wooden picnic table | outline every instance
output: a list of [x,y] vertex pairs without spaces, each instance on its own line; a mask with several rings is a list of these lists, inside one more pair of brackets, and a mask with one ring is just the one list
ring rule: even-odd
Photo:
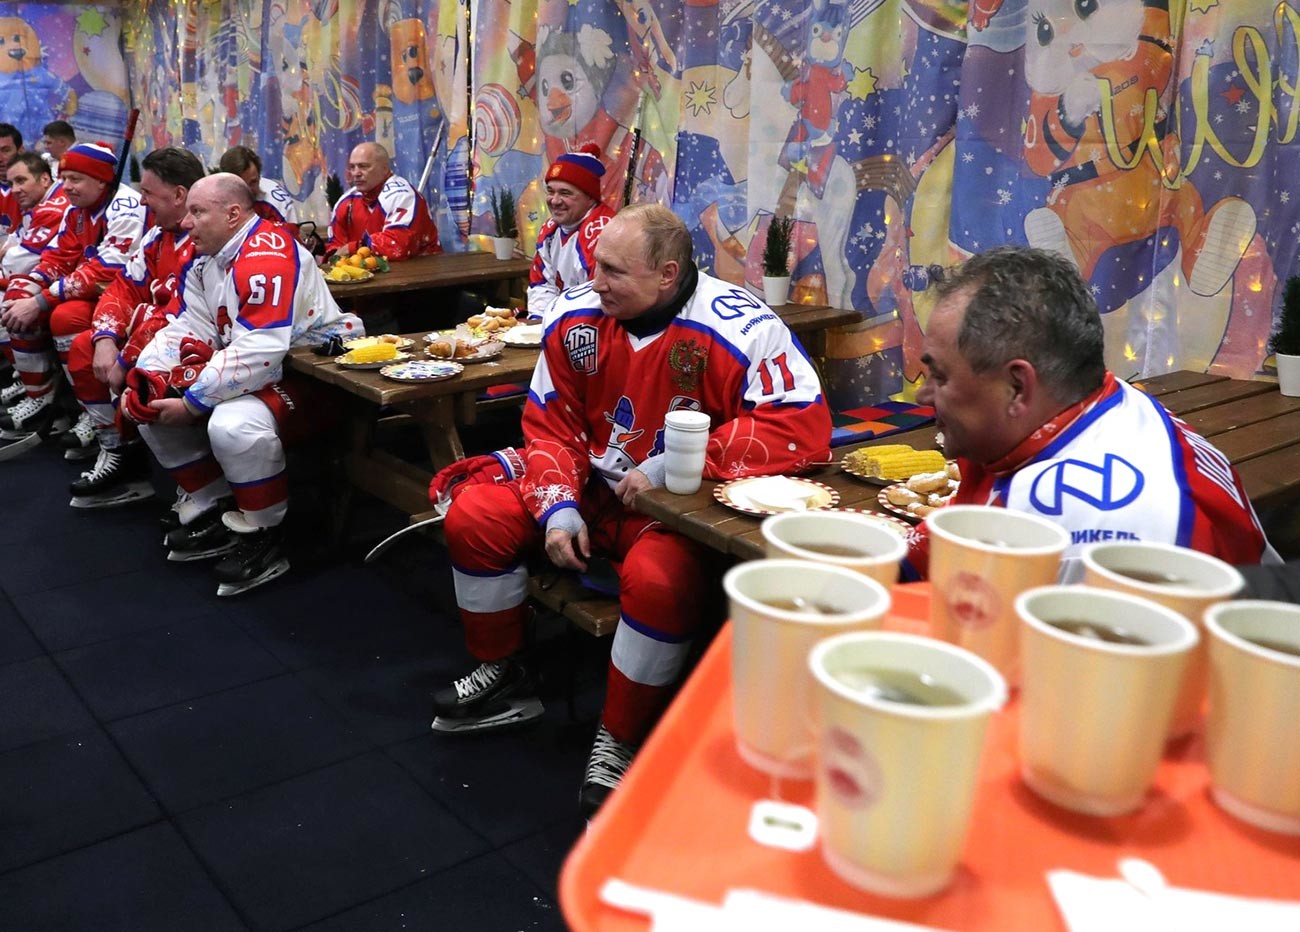
[[[1240,473],[1245,488],[1276,545],[1284,546],[1267,519],[1269,513],[1286,514],[1300,501],[1300,399],[1282,396],[1274,383],[1179,371],[1135,382],[1218,447]],[[716,483],[706,482],[696,494],[681,497],[660,489],[638,495],[637,508],[684,535],[740,560],[762,557],[761,518],[734,511],[713,499]],[[837,507],[883,512],[876,499],[881,488],[843,473],[837,464],[850,450],[885,443],[906,443],[918,449],[936,449],[934,424],[832,450],[836,463],[808,475],[838,491],[841,497]]]
[[391,264],[390,271],[376,274],[369,281],[350,283],[327,282],[334,299],[344,301],[367,300],[379,296],[449,287],[461,287],[473,285],[496,284],[501,292],[508,296],[511,285],[526,279],[532,261],[522,257],[499,261],[492,253],[468,252],[415,257]]
[[[340,368],[330,357],[317,356],[306,348],[292,349],[287,358],[288,368],[340,390],[344,396],[344,465],[349,483],[414,516],[428,512],[427,488],[433,472],[421,464],[410,463],[375,446],[376,432],[385,410],[409,417],[420,430],[433,471],[465,457],[459,428],[475,423],[479,410],[488,403],[480,396],[491,387],[529,383],[538,357],[538,349],[509,347],[494,361],[465,366],[461,375],[440,382],[404,383],[387,380],[378,371]],[[774,309],[808,347],[817,346],[827,327],[858,320],[858,312],[818,306],[788,305]],[[423,349],[425,331],[403,334],[414,341],[417,352]],[[515,404],[522,402],[522,393],[513,396]]]

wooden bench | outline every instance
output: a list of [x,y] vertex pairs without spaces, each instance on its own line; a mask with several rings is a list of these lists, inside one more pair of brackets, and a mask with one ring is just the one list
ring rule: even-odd
[[582,630],[596,637],[602,637],[613,633],[620,617],[619,601],[584,588],[574,573],[562,572],[557,575],[554,570],[530,576],[529,585],[529,596],[542,605],[565,618]]

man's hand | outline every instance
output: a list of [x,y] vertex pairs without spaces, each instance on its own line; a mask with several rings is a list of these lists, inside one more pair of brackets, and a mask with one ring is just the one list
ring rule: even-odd
[[547,532],[545,539],[545,552],[553,564],[559,568],[584,571],[588,568],[585,560],[590,558],[591,552],[588,530],[585,523],[575,536],[566,530],[557,528]]
[[3,322],[6,328],[12,332],[23,333],[33,332],[37,329],[36,325],[41,311],[40,305],[35,298],[27,297],[13,302],[6,310],[3,315]]
[[149,402],[149,407],[158,411],[157,423],[169,426],[186,426],[197,422],[199,418],[193,414],[182,398],[164,398],[154,400]]
[[118,349],[114,340],[107,337],[102,337],[94,342],[93,346],[92,369],[94,375],[97,380],[112,387],[110,377],[113,369],[118,367]]
[[124,391],[126,379],[126,369],[119,363],[115,360],[114,364],[107,374],[107,384],[112,394],[121,395]]
[[633,469],[622,478],[614,489],[615,494],[626,507],[633,507],[636,495],[641,492],[650,490],[654,487],[649,478],[638,469]]

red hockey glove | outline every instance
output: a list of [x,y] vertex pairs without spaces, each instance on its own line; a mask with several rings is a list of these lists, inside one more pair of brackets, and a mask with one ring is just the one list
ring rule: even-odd
[[137,423],[151,423],[157,419],[159,412],[149,407],[149,401],[165,397],[168,387],[167,379],[161,374],[138,368],[133,368],[126,373],[126,386],[119,400],[119,413]]
[[447,467],[436,474],[430,484],[429,492],[430,500],[434,503],[453,500],[468,486],[486,483],[496,484],[509,482],[522,476],[524,471],[524,465],[520,452],[513,448],[507,448],[492,454],[466,458]]
[[190,337],[183,337],[180,342],[180,364],[171,370],[169,382],[175,388],[182,391],[194,383],[214,353],[213,348],[206,343]]

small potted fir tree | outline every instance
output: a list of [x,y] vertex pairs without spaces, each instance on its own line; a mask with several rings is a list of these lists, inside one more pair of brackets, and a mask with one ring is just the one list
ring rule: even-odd
[[496,258],[506,261],[514,256],[519,234],[516,215],[516,204],[513,192],[506,188],[498,187],[491,190],[490,199],[495,231],[493,241]]
[[1274,354],[1280,390],[1283,395],[1300,398],[1300,276],[1292,276],[1286,282],[1277,330],[1270,336],[1267,349]]
[[763,273],[764,297],[767,304],[772,307],[778,307],[787,303],[789,294],[790,278],[789,256],[793,226],[793,220],[788,217],[773,216],[767,229],[763,258]]

